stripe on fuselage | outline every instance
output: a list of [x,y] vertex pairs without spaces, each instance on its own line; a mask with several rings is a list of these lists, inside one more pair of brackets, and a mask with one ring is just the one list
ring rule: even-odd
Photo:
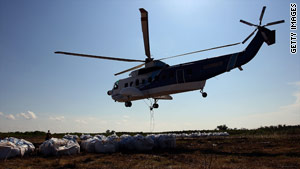
[[231,55],[231,56],[228,63],[227,68],[227,70],[228,72],[233,69],[236,63],[237,58],[239,53],[238,53]]
[[150,89],[144,90],[141,92],[145,95],[143,96],[138,96],[120,97],[115,101],[122,102],[131,101],[148,98],[151,98],[159,96],[168,95],[184,92],[202,89],[204,88],[205,84],[206,81],[198,81],[196,82],[190,82],[177,84],[173,84],[159,87],[152,88]]

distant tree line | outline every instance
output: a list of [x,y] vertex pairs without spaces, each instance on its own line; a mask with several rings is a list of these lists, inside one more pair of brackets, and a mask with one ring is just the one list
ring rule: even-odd
[[[231,135],[256,135],[261,134],[259,135],[272,134],[300,134],[300,125],[284,125],[270,126],[266,126],[255,129],[249,129],[243,128],[239,129],[235,128],[229,128],[224,124],[216,127],[216,129],[212,130],[191,130],[175,131],[157,132],[153,133],[153,134],[178,133],[176,134],[184,133],[188,133],[186,134],[197,132],[227,132]],[[23,132],[17,131],[15,132],[0,132],[0,138],[11,137],[23,138],[24,139],[32,137],[44,137],[46,136],[46,132],[42,131],[29,131]],[[105,135],[107,136],[115,133],[119,136],[124,135],[122,134],[134,135],[139,134],[143,135],[152,134],[152,133],[148,132],[116,132],[113,130],[107,130],[106,132],[102,133],[93,133],[90,135],[95,135],[100,134]],[[83,133],[76,132],[72,132],[74,133],[53,133],[52,136],[55,137],[60,138],[67,134],[77,135],[79,136]]]

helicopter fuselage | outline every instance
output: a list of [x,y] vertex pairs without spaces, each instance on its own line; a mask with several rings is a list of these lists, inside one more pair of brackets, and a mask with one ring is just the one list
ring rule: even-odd
[[[239,70],[243,70],[241,66],[247,63],[254,58],[264,42],[265,42],[269,45],[275,44],[275,30],[270,30],[265,27],[269,26],[284,23],[284,20],[272,22],[262,25],[262,20],[267,6],[263,6],[259,19],[259,24],[255,24],[242,20],[239,21],[249,26],[256,27],[254,31],[244,40],[242,42],[225,45],[212,48],[195,51],[167,57],[159,59],[155,59],[151,57],[148,25],[148,13],[144,8],[140,8],[141,18],[141,23],[144,43],[145,55],[147,56],[145,60],[133,59],[85,54],[69,52],[57,51],[54,53],[76,56],[101,59],[128,62],[138,62],[143,63],[134,67],[127,69],[115,74],[118,75],[131,71],[128,78],[118,80],[114,85],[113,89],[108,91],[107,94],[111,96],[113,100],[120,102],[125,102],[125,107],[131,107],[132,105],[131,101],[143,99],[154,99],[154,103],[149,106],[151,111],[154,108],[158,108],[157,99],[173,100],[170,95],[178,93],[186,92],[200,89],[203,97],[207,97],[207,93],[203,91],[207,80],[223,73],[231,71],[232,69],[239,68]],[[167,59],[218,49],[246,43],[256,32],[256,34],[245,50],[239,52],[211,58],[190,62],[171,66],[161,61]]]
[[107,92],[111,95],[113,100],[120,102],[126,102],[148,98],[172,99],[173,98],[169,95],[178,93],[196,90],[200,90],[203,91],[206,81],[206,80],[223,73],[231,71],[233,69],[238,68],[242,70],[241,66],[249,62],[257,53],[264,42],[265,42],[269,45],[275,43],[275,31],[271,31],[266,28],[260,28],[256,35],[244,51],[212,58],[205,59],[171,66],[160,63],[163,66],[152,66],[137,70],[131,73],[131,77],[119,80],[115,84],[113,89]]

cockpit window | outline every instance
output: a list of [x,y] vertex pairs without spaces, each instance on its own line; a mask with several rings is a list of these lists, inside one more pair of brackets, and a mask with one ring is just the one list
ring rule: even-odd
[[115,82],[113,89],[118,89],[118,83],[120,81]]

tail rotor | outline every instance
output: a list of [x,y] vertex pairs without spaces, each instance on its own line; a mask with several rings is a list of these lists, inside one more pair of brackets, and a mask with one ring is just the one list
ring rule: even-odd
[[273,25],[277,24],[284,23],[284,20],[281,20],[273,22],[268,23],[262,26],[261,25],[262,21],[266,8],[266,7],[265,5],[262,9],[261,14],[259,20],[259,25],[254,24],[243,20],[240,20],[240,22],[250,26],[255,26],[256,28],[242,43],[242,44],[246,43],[247,40],[252,37],[255,32],[259,29],[264,28],[264,27]]

